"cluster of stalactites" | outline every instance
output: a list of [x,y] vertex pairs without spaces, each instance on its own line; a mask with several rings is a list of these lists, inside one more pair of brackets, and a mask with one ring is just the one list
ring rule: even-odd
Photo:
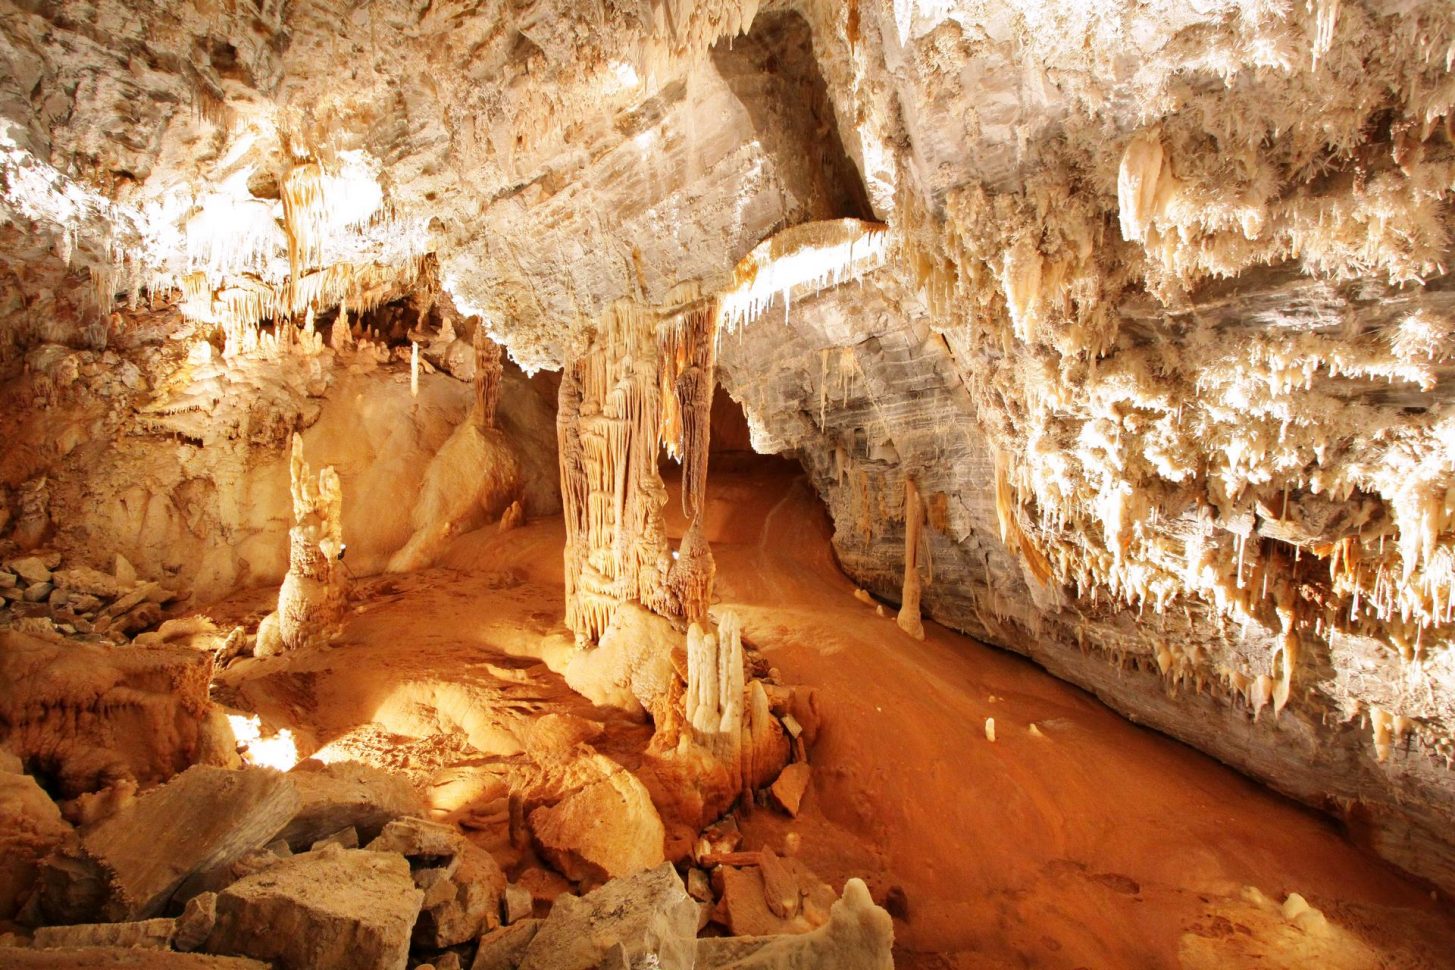
[[[561,481],[567,533],[565,555],[568,626],[584,641],[597,641],[621,603],[637,602],[662,615],[681,618],[705,617],[713,575],[711,557],[696,521],[705,490],[714,361],[715,313],[701,307],[665,316],[631,305],[619,305],[605,315],[588,350],[565,367],[558,411]],[[684,508],[693,522],[677,562],[673,560],[662,517],[667,492],[656,467],[663,445],[684,460]]]
[[719,297],[717,312],[720,328],[728,333],[764,315],[777,299],[782,301],[785,318],[790,314],[793,291],[798,288],[810,295],[824,289],[834,287],[885,264],[891,239],[887,226],[850,218],[806,223],[783,230],[758,245],[735,266],[733,286]]
[[476,407],[474,412],[483,429],[495,428],[503,371],[502,348],[485,333],[483,326],[477,324],[473,338],[473,346],[475,366],[474,386]]

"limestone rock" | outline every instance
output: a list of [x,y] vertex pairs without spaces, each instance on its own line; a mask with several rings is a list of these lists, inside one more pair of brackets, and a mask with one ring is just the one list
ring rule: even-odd
[[406,860],[398,854],[333,848],[301,855],[227,887],[216,899],[216,922],[204,946],[208,952],[244,955],[272,962],[280,970],[353,970],[357,968],[403,970],[408,958],[410,937],[424,894],[414,886]]
[[346,827],[354,827],[362,844],[373,840],[390,821],[405,816],[424,815],[424,807],[418,795],[404,776],[358,762],[346,761],[326,765],[306,760],[289,773],[300,798],[300,809],[279,836],[296,849],[306,848],[314,842]]
[[824,923],[834,902],[834,891],[796,858],[780,859],[769,850],[757,853],[758,864],[744,867],[720,866],[711,875],[719,897],[716,919],[734,936],[762,936],[804,932]]
[[86,947],[54,949],[10,949],[3,951],[4,966],[9,970],[102,970],[109,967],[118,970],[270,970],[268,964],[251,959],[191,953],[179,953],[165,950],[122,947]]
[[506,891],[506,877],[489,853],[471,843],[453,827],[407,816],[390,822],[369,846],[368,850],[403,854],[415,866],[414,881],[425,893],[422,909],[414,929],[414,942],[428,948],[439,949],[468,941],[499,925],[502,899]]
[[509,883],[502,900],[502,921],[506,924],[513,924],[530,918],[534,909],[534,902],[533,897],[529,889],[517,883]]
[[85,924],[45,927],[36,930],[32,945],[39,948],[84,947],[135,947],[165,949],[170,948],[176,929],[176,921],[167,917],[139,921]]
[[216,921],[217,894],[213,892],[202,892],[188,899],[182,913],[175,919],[175,930],[172,941],[173,947],[179,951],[190,952],[201,947],[211,933]]
[[534,939],[543,921],[536,919],[527,919],[492,930],[482,936],[470,970],[518,970],[530,944]]
[[144,918],[157,914],[189,875],[228,863],[270,840],[296,810],[298,801],[289,778],[269,768],[249,768],[236,771],[196,765],[85,832],[78,845],[53,855],[42,875],[42,908],[53,921],[75,921],[90,912],[112,921]]
[[35,556],[7,561],[5,565],[7,571],[17,575],[28,584],[37,584],[50,581],[52,576],[51,572],[40,558]]
[[800,761],[785,766],[778,778],[769,788],[769,793],[774,803],[791,817],[797,816],[805,793],[810,782],[812,769],[809,763]]
[[832,967],[836,970],[893,970],[893,925],[889,914],[873,902],[864,883],[858,879],[849,879],[842,898],[833,904],[827,923],[809,932],[795,935],[748,938],[737,937],[705,938],[697,941],[696,970],[790,970],[813,967]]
[[572,880],[602,880],[625,876],[656,866],[664,857],[665,828],[645,786],[630,773],[611,764],[604,778],[572,793],[555,805],[538,809],[530,814],[530,827],[544,855]]
[[[43,859],[53,849],[74,837],[72,827],[62,819],[60,810],[30,776],[13,772],[0,769],[0,920],[12,920],[30,894]],[[18,758],[14,766],[19,767]]]
[[122,586],[114,577],[87,566],[74,566],[55,572],[51,578],[57,587],[75,593],[88,595],[108,600],[116,598],[120,593]]
[[24,759],[45,757],[56,795],[67,798],[102,788],[127,776],[142,785],[162,782],[191,764],[209,705],[208,690],[213,664],[208,656],[173,648],[139,651],[75,642],[63,643],[0,629],[0,682],[8,686],[0,695],[0,741]]
[[696,956],[697,905],[687,894],[674,868],[665,862],[655,868],[613,881],[582,897],[560,896],[528,947],[518,970],[588,970],[601,966],[655,966],[667,970],[692,970]]

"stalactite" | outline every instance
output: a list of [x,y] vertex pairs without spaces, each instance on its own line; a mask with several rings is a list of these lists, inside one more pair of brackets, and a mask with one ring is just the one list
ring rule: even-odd
[[794,287],[803,287],[812,292],[837,285],[882,265],[888,253],[890,233],[884,225],[852,219],[842,219],[802,224],[786,229],[761,243],[738,263],[734,275],[734,285],[719,298],[718,313],[721,328],[729,333],[763,315],[776,299],[783,298],[785,316]]
[[900,628],[917,639],[924,639],[925,633],[920,613],[921,583],[918,566],[918,552],[924,515],[923,504],[917,487],[912,479],[906,475],[904,482],[904,513],[905,523],[904,572],[901,607],[896,620]]
[[474,385],[476,406],[475,413],[482,428],[488,429],[496,427],[497,411],[503,373],[502,348],[486,334],[483,325],[476,324],[473,339],[475,369]]

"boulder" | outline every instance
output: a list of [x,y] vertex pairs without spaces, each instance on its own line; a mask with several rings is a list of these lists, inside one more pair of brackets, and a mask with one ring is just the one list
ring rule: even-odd
[[526,919],[491,931],[480,938],[474,961],[471,965],[471,970],[515,970],[520,966],[526,950],[534,939],[542,922],[537,919]]
[[78,922],[95,915],[111,921],[140,919],[158,914],[188,876],[228,864],[269,841],[297,811],[298,799],[288,776],[261,766],[236,771],[196,765],[161,787],[146,794],[86,831],[76,846],[53,853],[41,875],[41,909],[50,922]]
[[489,853],[469,842],[454,827],[407,816],[389,823],[368,847],[370,851],[398,852],[411,862],[415,884],[426,893],[413,935],[414,942],[434,950],[466,942],[499,925],[507,879]]
[[203,948],[209,952],[243,955],[272,962],[279,970],[402,970],[407,965],[411,933],[425,895],[414,886],[407,860],[395,853],[331,847],[293,857],[265,871],[235,882],[216,897],[216,922]]
[[39,638],[13,630],[0,630],[0,704],[0,742],[27,762],[42,758],[47,767],[48,787],[57,798],[70,798],[105,787],[127,777],[143,786],[161,783],[192,764],[210,704],[208,691],[212,673],[211,657],[188,650],[165,648],[141,651],[95,644]]
[[347,827],[354,827],[362,843],[373,840],[390,821],[403,816],[422,816],[426,810],[417,794],[404,776],[350,760],[327,765],[314,761],[305,761],[289,772],[301,801],[300,809],[280,835],[295,849],[305,849],[315,842]]
[[544,856],[566,876],[575,881],[599,882],[633,874],[660,864],[664,858],[665,827],[645,786],[634,775],[602,758],[605,777],[571,793],[555,805],[537,809],[529,816],[530,826]]
[[597,967],[655,967],[661,970],[694,970],[698,910],[670,862],[654,868],[612,881],[581,898],[565,895],[558,897],[548,917],[542,922],[519,964],[519,970],[590,970]]
[[43,927],[36,930],[32,945],[39,948],[83,947],[93,946],[167,949],[171,946],[176,927],[176,921],[167,917],[147,920],[127,922],[83,924]]
[[893,970],[893,927],[890,915],[874,903],[864,883],[858,879],[849,879],[843,895],[831,908],[828,922],[807,933],[780,936],[703,938],[696,943],[696,970],[797,970],[801,968],[831,967],[835,970]]
[[[13,920],[30,895],[44,858],[53,849],[74,837],[72,826],[64,821],[57,806],[30,776],[0,769],[0,920]],[[13,767],[20,767],[17,758]]]

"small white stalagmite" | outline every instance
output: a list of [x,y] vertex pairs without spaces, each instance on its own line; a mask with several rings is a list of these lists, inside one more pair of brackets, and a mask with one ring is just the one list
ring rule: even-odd
[[419,390],[419,369],[420,365],[419,348],[417,341],[411,341],[410,387],[411,398],[417,398]]

